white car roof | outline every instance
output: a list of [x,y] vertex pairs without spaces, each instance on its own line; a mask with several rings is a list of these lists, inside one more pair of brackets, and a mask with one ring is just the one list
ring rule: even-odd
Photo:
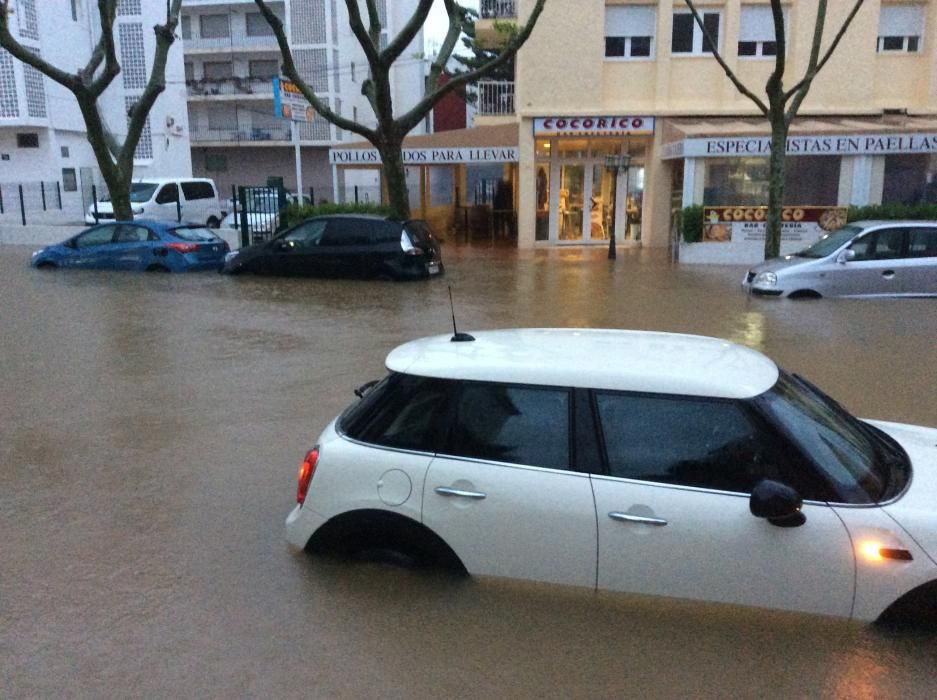
[[204,182],[213,184],[213,180],[209,178],[189,177],[141,177],[132,180],[132,184],[162,184],[180,182]]
[[411,341],[396,348],[387,355],[386,366],[391,371],[440,378],[618,390],[717,397],[739,399],[759,395],[774,385],[779,377],[778,367],[773,361],[758,352],[728,341],[701,336],[643,331],[588,329],[516,329],[471,332],[475,341],[451,342],[451,334]]

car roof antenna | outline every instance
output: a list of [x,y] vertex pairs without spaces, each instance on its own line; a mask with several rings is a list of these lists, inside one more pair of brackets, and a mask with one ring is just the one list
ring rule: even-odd
[[454,334],[450,340],[452,342],[465,342],[474,341],[475,339],[471,334],[463,333],[457,331],[455,315],[454,314],[454,307],[452,299],[451,285],[448,285],[448,288],[453,327]]

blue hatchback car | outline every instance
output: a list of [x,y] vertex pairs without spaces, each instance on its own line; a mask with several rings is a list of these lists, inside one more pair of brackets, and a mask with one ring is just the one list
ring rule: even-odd
[[35,268],[72,268],[175,272],[198,270],[219,270],[229,249],[228,244],[204,226],[177,224],[147,220],[138,220],[131,222],[110,222],[94,226],[59,244],[48,246],[33,253],[31,263]]

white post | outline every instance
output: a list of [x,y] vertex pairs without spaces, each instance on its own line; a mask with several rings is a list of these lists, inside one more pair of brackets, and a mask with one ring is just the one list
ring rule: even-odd
[[302,180],[302,173],[301,152],[299,128],[300,122],[296,121],[291,122],[292,139],[294,148],[294,152],[296,179],[296,194],[300,203],[302,202],[303,185]]

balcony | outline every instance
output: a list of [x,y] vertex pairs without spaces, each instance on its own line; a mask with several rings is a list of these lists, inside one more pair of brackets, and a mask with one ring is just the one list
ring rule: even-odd
[[221,99],[242,99],[252,97],[264,99],[271,99],[273,92],[271,77],[245,77],[233,76],[225,78],[207,78],[186,80],[187,95],[191,98],[200,99],[212,99],[217,96]]
[[218,143],[223,144],[249,144],[260,145],[272,141],[287,142],[291,140],[290,123],[285,122],[281,124],[237,128],[233,129],[221,129],[203,128],[196,126],[190,128],[190,141],[194,144]]
[[185,53],[208,53],[221,50],[226,51],[279,51],[276,39],[273,35],[255,35],[237,32],[238,33],[230,33],[226,36],[210,37],[204,37],[190,33],[189,38],[183,37],[183,49]]
[[515,0],[481,0],[479,10],[479,18],[476,22],[475,30],[477,43],[482,47],[489,48],[496,48],[505,44],[509,37],[508,33],[499,30],[498,25],[505,23],[515,23],[517,18]]
[[477,105],[478,115],[482,117],[506,117],[515,115],[515,83],[511,81],[480,81],[477,85]]

